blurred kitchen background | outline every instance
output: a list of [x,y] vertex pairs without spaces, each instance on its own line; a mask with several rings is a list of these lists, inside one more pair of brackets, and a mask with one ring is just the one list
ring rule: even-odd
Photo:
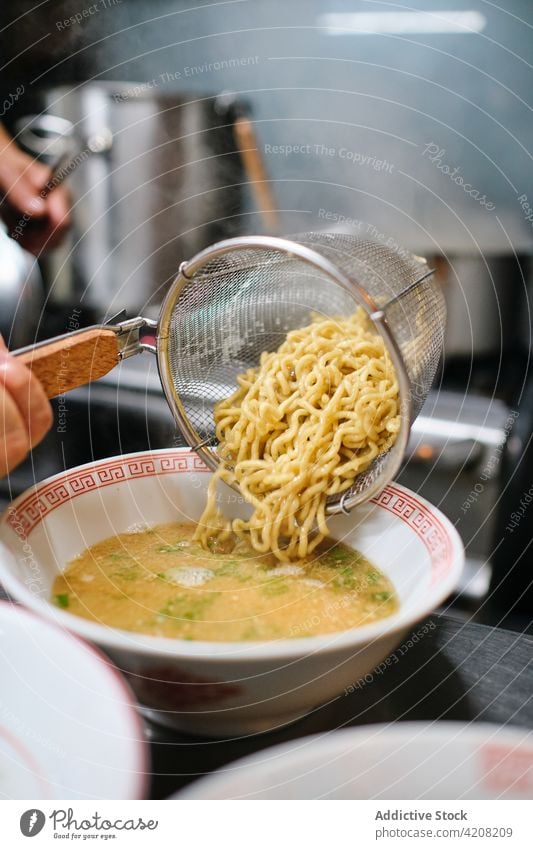
[[[401,480],[440,507],[456,525],[466,544],[469,566],[454,605],[456,613],[519,629],[529,627],[533,614],[529,544],[531,540],[533,389],[530,377],[533,209],[532,120],[533,9],[529,0],[509,0],[503,9],[483,0],[412,0],[408,4],[359,0],[231,0],[214,4],[179,0],[105,0],[35,4],[24,1],[0,11],[2,119],[23,146],[52,164],[68,154],[79,159],[69,181],[73,199],[73,227],[64,245],[36,263],[4,235],[0,268],[0,328],[13,347],[111,317],[121,310],[153,316],[180,262],[217,239],[244,233],[340,230],[371,238],[384,238],[430,258],[447,296],[449,317],[445,356],[433,390],[415,426]],[[102,456],[181,443],[158,382],[155,362],[147,355],[129,361],[103,380],[68,396],[66,421],[0,486],[3,502],[54,471]],[[111,140],[90,157],[86,151],[93,138]]]

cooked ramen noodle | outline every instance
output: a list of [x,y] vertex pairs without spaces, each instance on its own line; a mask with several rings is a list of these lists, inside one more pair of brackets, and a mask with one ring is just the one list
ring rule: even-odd
[[274,556],[258,554],[243,540],[214,541],[207,552],[193,539],[195,524],[172,523],[133,533],[124,533],[96,543],[73,560],[56,579],[52,590],[55,604],[71,613],[114,627],[150,635],[189,640],[238,641],[296,638],[340,631],[372,623],[395,612],[398,607],[397,595],[389,579],[361,554],[341,543],[325,540],[309,561],[281,566]]
[[[366,470],[378,455],[392,446],[400,427],[398,385],[393,366],[382,338],[375,330],[361,307],[349,318],[317,318],[308,326],[290,332],[277,351],[262,354],[258,368],[249,369],[237,378],[238,388],[229,398],[218,403],[214,412],[220,466],[210,482],[206,507],[195,536],[206,547],[210,538],[229,539],[231,534],[248,540],[254,550],[263,553],[272,552],[279,561],[294,561],[308,556],[327,536],[326,499],[349,489],[358,475]],[[250,519],[227,519],[216,509],[216,486],[218,478],[236,484],[253,509]]]

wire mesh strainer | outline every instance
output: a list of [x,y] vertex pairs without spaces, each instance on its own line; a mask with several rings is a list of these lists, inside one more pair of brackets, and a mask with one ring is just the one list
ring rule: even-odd
[[253,237],[229,240],[209,248],[181,267],[179,275],[162,308],[157,346],[160,372],[167,399],[186,439],[212,469],[217,466],[213,411],[216,402],[231,395],[236,386],[236,375],[257,364],[263,351],[276,351],[290,330],[310,324],[312,312],[327,316],[351,315],[359,304],[364,307],[384,339],[396,370],[400,388],[401,428],[393,448],[376,459],[347,492],[328,499],[328,514],[346,510],[378,493],[397,473],[406,447],[410,424],[421,408],[431,384],[441,352],[445,320],[444,300],[424,260],[381,244],[338,234],[307,233],[288,239]]
[[[359,305],[365,309],[384,340],[396,371],[400,392],[400,430],[392,448],[377,457],[369,468],[358,476],[349,490],[328,500],[327,513],[343,512],[375,495],[394,477],[402,461],[412,422],[427,396],[441,353],[445,320],[444,300],[424,259],[382,244],[339,234],[308,233],[287,239],[272,237],[245,237],[219,242],[182,264],[162,306],[158,323],[140,317],[114,325],[91,328],[17,352],[42,381],[50,397],[107,373],[118,360],[145,349],[156,353],[163,390],[185,439],[213,470],[219,465],[215,440],[214,405],[234,392],[237,375],[258,364],[262,351],[276,351],[289,331],[309,324],[314,312],[327,317],[350,316]],[[65,363],[66,340],[84,338],[87,342],[68,343],[70,353]]]

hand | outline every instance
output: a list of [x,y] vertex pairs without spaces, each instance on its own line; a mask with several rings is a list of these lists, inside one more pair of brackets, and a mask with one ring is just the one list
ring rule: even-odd
[[41,385],[28,368],[8,352],[4,342],[0,335],[0,477],[3,477],[26,457],[30,449],[40,442],[51,426],[53,419],[51,406]]
[[6,198],[0,207],[0,213],[4,219],[10,235],[22,246],[36,255],[57,246],[62,240],[70,224],[70,203],[68,191],[61,185],[54,189],[45,197],[40,196],[51,176],[51,169],[21,151],[4,128],[0,124],[0,190]]

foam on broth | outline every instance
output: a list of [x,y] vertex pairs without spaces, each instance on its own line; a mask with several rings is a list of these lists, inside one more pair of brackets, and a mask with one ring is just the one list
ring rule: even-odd
[[344,544],[326,540],[309,559],[291,565],[282,565],[271,555],[259,555],[242,541],[234,540],[207,551],[192,540],[196,526],[188,523],[171,523],[138,532],[118,535],[93,545],[72,561],[54,583],[52,598],[57,605],[76,615],[118,628],[151,635],[191,640],[222,641],[265,640],[311,636],[344,630],[371,623],[392,614],[398,607],[398,599],[390,580],[361,554]]

